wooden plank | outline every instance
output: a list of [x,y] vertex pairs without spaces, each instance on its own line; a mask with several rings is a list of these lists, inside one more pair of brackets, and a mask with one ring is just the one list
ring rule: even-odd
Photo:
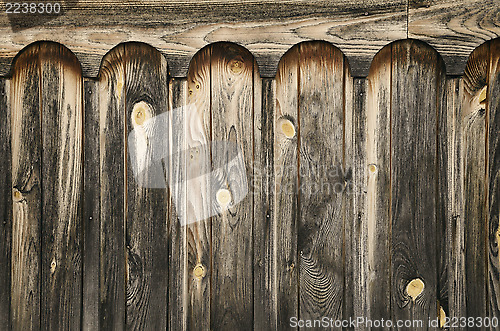
[[[354,280],[353,287],[353,305],[354,307],[352,316],[363,316],[370,319],[368,299],[370,298],[368,290],[370,282],[368,264],[368,248],[366,243],[368,242],[367,219],[367,170],[366,150],[367,140],[366,124],[367,110],[367,92],[368,80],[356,78],[353,81],[353,126],[352,130],[353,140],[353,179],[351,191],[354,199],[353,204],[353,216],[352,220],[353,224],[352,244],[353,258],[353,276]],[[357,330],[367,330],[370,329],[363,325],[359,325]]]
[[447,162],[447,174],[448,178],[447,185],[447,203],[442,202],[447,208],[445,237],[446,243],[441,249],[442,254],[446,256],[447,270],[446,269],[447,285],[442,287],[442,291],[446,290],[447,303],[440,303],[447,317],[453,317],[466,316],[465,309],[465,279],[464,230],[465,228],[462,208],[463,206],[462,186],[463,180],[462,149],[461,137],[462,131],[462,106],[463,82],[461,78],[448,78],[444,92],[442,109],[447,111],[446,116],[446,128],[440,134],[440,139],[446,139],[446,143],[448,147]]
[[[216,149],[217,153],[212,152],[212,163],[215,171],[222,169],[221,173],[215,173],[217,183],[211,183],[212,195],[220,189],[228,189],[231,193],[231,199],[236,199],[253,178],[253,157],[254,139],[253,135],[254,105],[254,62],[250,53],[241,47],[230,44],[218,44],[213,47],[211,61],[212,141],[235,144],[242,155],[243,165],[237,162],[231,163],[225,147]],[[253,192],[249,190],[247,195],[240,202],[230,201],[227,210],[221,210],[212,218],[212,266],[211,329],[253,330],[253,209]],[[220,201],[215,198],[214,205]]]
[[39,46],[33,46],[22,53],[16,61],[11,84],[10,96],[12,111],[12,170],[13,204],[11,274],[11,317],[13,330],[40,330],[40,298],[41,248],[40,235],[42,199],[40,184],[41,166],[41,118],[40,95],[40,69],[38,57]]
[[254,179],[250,186],[254,191],[254,239],[253,243],[254,249],[254,329],[261,330],[269,330],[276,329],[277,325],[275,305],[274,260],[273,250],[275,245],[274,218],[275,209],[274,204],[274,131],[273,124],[274,120],[276,87],[275,81],[271,79],[263,79],[260,86],[258,77],[255,81],[254,92],[255,97],[254,116]]
[[500,26],[498,22],[498,16],[500,12],[500,4],[495,0],[410,0],[408,12],[408,37],[427,42],[441,54],[446,64],[447,75],[463,75],[467,60],[474,49],[486,41],[500,36]]
[[1,78],[0,83],[0,155],[5,156],[0,159],[0,190],[0,223],[0,297],[4,298],[0,303],[0,324],[7,330],[11,330],[10,315],[11,291],[11,255],[12,233],[12,172],[11,133],[11,109],[9,101],[9,93],[10,81]]
[[354,181],[353,176],[354,168],[354,130],[354,83],[348,61],[344,59],[344,68],[343,73],[344,77],[343,98],[344,117],[343,140],[343,152],[344,158],[342,166],[344,170],[343,177],[344,188],[342,193],[342,204],[344,235],[344,252],[343,256],[344,264],[344,288],[342,309],[342,316],[348,318],[354,316],[354,282],[358,280],[354,276],[354,265],[357,252],[354,240],[355,220],[354,211],[354,192],[353,185]]
[[[344,299],[344,281],[345,273],[344,254],[345,232],[343,214],[343,196],[345,185],[344,150],[344,58],[340,51],[325,43],[305,43],[300,45],[299,62],[299,138],[300,162],[299,173],[300,189],[299,193],[300,211],[297,245],[299,252],[299,290],[300,318],[313,320],[319,316],[327,316],[334,319],[341,319]],[[331,240],[335,235],[337,240]]]
[[41,324],[50,329],[79,329],[81,320],[82,281],[81,224],[81,191],[83,187],[83,140],[82,123],[83,115],[82,90],[82,79],[80,66],[75,56],[61,45],[50,43],[40,44],[39,58],[40,62],[41,88],[40,93],[42,114],[41,133],[43,148],[41,158],[42,163],[41,184],[43,189],[42,202],[42,216],[41,243],[42,247],[41,290]]
[[101,180],[100,197],[101,232],[100,249],[101,254],[100,277],[100,319],[99,324],[102,329],[124,329],[126,305],[125,299],[126,287],[125,265],[126,267],[125,252],[125,161],[127,156],[125,152],[125,96],[124,45],[119,45],[103,59],[99,80],[99,104],[100,116],[99,120],[100,130],[100,176]]
[[298,267],[297,244],[297,233],[299,205],[298,156],[298,124],[299,46],[293,48],[281,59],[276,77],[276,109],[274,117],[274,202],[275,210],[273,231],[276,235],[273,243],[275,288],[276,296],[275,306],[277,317],[277,330],[289,330],[291,317],[299,317],[298,302]]
[[[82,0],[78,1],[64,1],[63,14],[47,19],[47,15],[14,15],[6,14],[3,9],[0,15],[0,42],[4,47],[0,53],[0,75],[7,75],[10,71],[10,65],[15,55],[26,45],[39,40],[54,40],[73,50],[81,62],[85,77],[96,77],[103,56],[119,43],[138,40],[149,44],[166,54],[172,76],[185,78],[191,58],[197,51],[208,44],[223,41],[231,41],[245,47],[255,55],[262,77],[274,77],[280,57],[294,45],[302,41],[325,40],[337,46],[348,56],[354,76],[366,76],[372,58],[381,47],[393,41],[407,37],[407,2],[403,0],[392,0],[388,1],[374,0],[362,3],[351,0],[287,0],[279,2],[269,0],[257,1],[253,0],[237,1],[218,0],[198,1],[185,0],[168,2],[158,0],[117,2],[108,0]],[[72,31],[66,28],[72,26]]]
[[[128,330],[157,330],[166,329],[167,322],[168,272],[168,195],[165,174],[161,159],[157,160],[144,159],[146,171],[138,175],[133,172],[133,164],[126,164],[126,239],[127,309],[126,314]],[[148,45],[136,43],[125,44],[125,101],[124,105],[127,141],[127,153],[131,152],[133,147],[138,156],[142,152],[160,151],[168,148],[169,134],[161,121],[157,119],[152,132],[145,132],[146,125],[157,116],[168,112],[168,80],[167,63],[160,53]],[[134,139],[129,138],[133,129],[136,134]],[[160,143],[167,146],[155,146]],[[124,108],[118,108],[121,113]]]
[[435,51],[421,42],[407,40],[392,45],[391,137],[391,203],[392,237],[391,267],[392,277],[392,312],[393,320],[419,320],[426,321],[437,318],[437,233],[437,196],[438,192],[437,125],[439,110],[440,88],[444,67]]
[[366,140],[366,165],[364,165],[366,182],[366,225],[362,230],[362,242],[366,247],[366,289],[367,297],[366,302],[367,318],[374,319],[391,319],[391,294],[392,290],[391,279],[391,230],[392,226],[390,213],[391,197],[391,98],[392,70],[391,63],[392,45],[388,45],[379,52],[374,59],[367,79]]
[[[187,178],[186,127],[186,110],[181,108],[187,106],[188,88],[186,79],[172,79],[170,83],[169,100],[171,115],[170,146],[170,157],[168,161],[169,176],[168,180],[171,200],[169,209],[170,213],[169,232],[169,266],[168,329],[182,331],[187,330],[188,304],[188,281],[189,273],[187,267],[187,226],[182,224],[182,219],[186,219],[187,191]],[[179,184],[173,185],[174,181]]]
[[[488,280],[489,317],[492,318],[500,319],[500,260],[499,256],[500,234],[500,151],[500,41],[498,39],[490,43],[490,66],[488,82],[487,101],[487,150],[487,160],[488,202],[487,209],[489,242],[488,243],[488,259],[489,263]],[[495,327],[490,327],[491,331]]]
[[486,195],[487,190],[486,175],[486,115],[485,108],[479,101],[480,93],[487,83],[487,77],[489,58],[489,45],[485,44],[473,52],[465,70],[462,120],[463,124],[462,142],[463,146],[463,190],[464,194],[463,201],[465,264],[465,278],[466,286],[465,290],[466,316],[485,316],[487,312],[487,304],[488,300],[487,291],[487,261],[485,255],[487,249],[486,242],[488,228],[487,227]]
[[209,143],[211,139],[211,89],[210,66],[211,48],[207,47],[201,50],[193,59],[190,65],[187,79],[188,87],[188,118],[186,118],[186,151],[198,150],[202,158],[196,164],[188,163],[187,178],[196,177],[187,183],[186,220],[192,220],[187,226],[187,237],[188,307],[188,321],[187,325],[189,330],[205,330],[210,329],[211,317],[211,293],[212,254],[210,206],[208,203],[211,199],[207,196],[210,191],[210,176],[195,177],[195,174],[206,174],[210,172],[210,147]]
[[437,83],[438,104],[437,115],[437,161],[438,190],[437,199],[436,231],[437,259],[437,288],[438,310],[439,316],[449,316],[449,300],[451,295],[449,290],[454,279],[452,271],[453,266],[451,257],[452,258],[454,250],[454,241],[449,240],[453,237],[454,228],[450,221],[452,218],[452,206],[451,202],[453,194],[449,189],[452,184],[451,169],[453,165],[450,156],[453,152],[453,143],[451,139],[451,133],[449,131],[453,124],[454,115],[449,112],[456,109],[459,104],[458,94],[454,85],[450,85],[443,73]]
[[87,331],[99,329],[100,286],[100,231],[101,227],[100,208],[100,162],[99,125],[99,85],[97,81],[91,80],[84,80],[84,167],[83,220],[84,233],[83,268],[83,290],[82,313],[82,329]]

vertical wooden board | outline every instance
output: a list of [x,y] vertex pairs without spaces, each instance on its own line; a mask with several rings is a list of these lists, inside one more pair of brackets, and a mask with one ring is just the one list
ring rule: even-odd
[[343,150],[344,159],[342,165],[344,170],[343,177],[343,183],[344,185],[342,197],[343,220],[344,234],[344,252],[343,257],[344,265],[343,305],[342,316],[347,317],[354,316],[354,297],[355,293],[354,288],[354,264],[357,251],[354,246],[354,231],[355,227],[354,206],[353,176],[354,158],[354,99],[354,81],[352,77],[348,61],[344,59],[344,82],[343,109],[344,107]]
[[42,201],[41,188],[41,138],[40,71],[38,55],[39,46],[37,45],[21,53],[16,62],[11,84],[10,96],[12,111],[12,179],[13,209],[12,232],[11,271],[11,317],[13,330],[40,330],[40,278],[41,268],[40,261],[41,255],[40,234]]
[[[218,183],[211,183],[211,194],[217,194],[219,189],[228,189],[233,197],[243,190],[245,185],[253,180],[253,138],[254,96],[253,92],[254,62],[250,53],[239,46],[228,44],[219,44],[213,47],[211,59],[212,141],[235,144],[242,153],[244,164],[230,164],[225,149],[221,150],[217,147],[218,155],[212,152],[212,161],[214,168],[223,167],[224,175],[217,178]],[[244,330],[253,330],[253,206],[253,192],[249,190],[247,195],[238,203],[230,203],[227,210],[218,212],[212,219],[212,284],[211,329]],[[212,198],[215,206],[219,200]],[[219,211],[218,205],[215,209]]]
[[486,175],[486,117],[485,106],[480,103],[479,99],[482,89],[486,86],[489,58],[489,48],[487,44],[475,50],[471,55],[465,70],[462,120],[463,132],[462,137],[463,149],[463,206],[465,253],[465,278],[466,286],[465,290],[466,316],[478,317],[487,314],[487,266],[486,249],[487,227],[486,194],[487,190]]
[[[187,226],[180,221],[186,217],[187,186],[186,179],[186,155],[186,108],[187,96],[187,79],[173,79],[170,81],[169,102],[171,129],[169,133],[170,149],[170,156],[168,160],[168,182],[170,190],[169,225],[169,270],[168,305],[168,329],[182,331],[187,330],[188,283],[187,256]],[[179,184],[172,186],[174,182]]]
[[83,117],[82,82],[81,70],[77,59],[69,50],[58,44],[45,43],[40,45],[42,136],[42,171],[41,182],[43,190],[42,203],[42,217],[41,320],[41,324],[49,329],[79,329],[81,320],[82,281],[81,250],[81,207],[83,139],[82,124]]
[[123,330],[125,326],[125,285],[125,268],[126,264],[125,255],[125,162],[126,156],[125,151],[125,96],[124,45],[119,45],[104,57],[100,71],[99,82],[100,138],[100,174],[101,182],[100,197],[101,231],[100,249],[101,253],[100,278],[100,325],[101,329]]
[[0,79],[0,155],[4,156],[0,160],[0,243],[0,297],[5,299],[0,301],[0,324],[7,330],[11,330],[10,317],[11,289],[11,263],[12,225],[12,179],[11,128],[11,108],[9,104],[9,91],[10,81],[4,79]]
[[366,184],[366,226],[362,228],[361,242],[366,246],[366,292],[367,318],[376,319],[391,319],[391,223],[390,209],[391,199],[391,157],[390,153],[391,147],[391,93],[392,89],[391,60],[392,45],[388,45],[377,54],[372,62],[370,73],[367,79],[366,132],[366,164],[362,165],[365,172]]
[[[449,90],[448,82],[444,72],[438,72],[437,77],[436,91],[438,100],[437,117],[437,192],[436,236],[437,254],[437,287],[438,313],[444,312],[445,316],[449,316],[449,290],[451,278],[449,272],[451,267],[450,254],[453,250],[453,244],[449,240],[451,237],[449,232],[452,228],[450,227],[449,220],[451,217],[451,196],[449,188],[452,177],[450,169],[451,165],[449,158],[452,149],[452,145],[449,140],[449,127],[448,122],[452,121],[453,117],[449,117],[448,108],[454,109],[457,104],[453,104],[455,94],[455,90]],[[451,92],[453,96],[448,96]]]
[[187,176],[193,180],[188,181],[186,189],[187,195],[185,216],[187,220],[194,221],[187,225],[187,256],[188,298],[189,302],[188,309],[188,330],[206,330],[210,328],[211,318],[211,277],[212,255],[210,205],[205,203],[211,199],[207,196],[210,191],[210,176],[201,176],[193,178],[196,173],[205,174],[210,173],[210,160],[206,159],[210,155],[211,125],[211,117],[210,113],[211,99],[210,61],[211,53],[211,46],[201,50],[193,59],[190,65],[187,79],[188,89],[188,116],[185,120],[186,130],[186,151],[196,149],[204,158],[196,164],[187,163],[188,169]]
[[100,164],[99,157],[100,153],[99,136],[99,85],[97,81],[86,79],[84,82],[84,154],[83,225],[84,229],[83,250],[83,284],[82,317],[82,329],[86,331],[99,330],[99,301],[100,249],[100,227],[101,223],[100,212]]
[[286,53],[279,63],[276,79],[276,109],[274,117],[274,203],[275,209],[273,229],[275,237],[273,243],[275,291],[275,306],[277,317],[277,330],[288,330],[290,326],[290,318],[299,316],[298,303],[298,272],[297,239],[298,214],[299,210],[298,151],[298,104],[299,70],[299,47],[297,46]]
[[340,51],[325,43],[304,43],[300,45],[299,62],[299,147],[300,213],[297,246],[299,253],[299,292],[300,318],[313,320],[319,316],[327,316],[334,319],[341,319],[343,310],[345,265],[343,260],[344,254],[345,231],[343,221],[343,197],[345,185],[344,152],[344,59]]
[[496,39],[490,43],[490,65],[487,96],[487,142],[487,156],[488,204],[488,234],[489,238],[488,243],[489,271],[488,278],[489,314],[490,318],[500,319],[500,257],[499,253],[500,237],[500,140],[500,40]]
[[[166,329],[168,286],[168,218],[168,196],[165,174],[161,159],[155,160],[145,159],[145,171],[140,174],[134,174],[131,163],[126,164],[126,241],[127,309],[126,314],[128,330],[157,330]],[[160,115],[164,116],[168,111],[168,79],[167,64],[161,53],[146,44],[125,44],[125,110],[126,138],[128,143],[136,146],[127,145],[126,154],[134,147],[139,159],[142,152],[168,150],[169,131],[156,116]],[[149,121],[156,121],[151,132],[146,133],[144,128]],[[136,140],[128,138],[133,129],[136,134]],[[167,146],[149,146],[163,143]],[[128,162],[132,155],[126,155]]]
[[448,78],[444,92],[442,109],[446,111],[446,124],[445,134],[440,133],[440,141],[446,138],[446,142],[448,150],[446,162],[448,163],[447,170],[448,181],[447,182],[447,201],[442,201],[443,205],[447,205],[448,211],[446,216],[446,224],[445,239],[446,243],[442,248],[441,254],[445,255],[447,260],[446,274],[448,279],[445,286],[441,289],[447,291],[447,307],[442,307],[448,317],[459,316],[465,316],[465,270],[464,247],[464,227],[462,213],[462,165],[461,140],[462,126],[461,128],[462,96],[463,86],[461,78]]
[[[351,190],[354,198],[353,205],[353,215],[352,219],[353,227],[352,241],[353,259],[353,311],[353,316],[364,316],[370,318],[368,301],[370,297],[368,290],[369,279],[368,266],[369,266],[367,258],[368,252],[367,210],[366,204],[367,198],[366,190],[367,184],[367,165],[366,154],[367,134],[366,130],[367,104],[367,92],[368,80],[364,79],[356,78],[353,81],[353,124],[352,128],[353,144],[353,180]],[[365,326],[359,325],[357,329],[362,330],[370,329]]]
[[425,321],[437,318],[437,263],[436,224],[438,184],[437,171],[437,125],[439,85],[443,68],[438,60],[438,55],[434,50],[422,43],[410,40],[392,44],[392,84],[391,103],[392,107],[391,122],[391,206],[392,228],[392,315],[394,320],[408,320],[419,319]]
[[274,120],[276,87],[274,79],[259,79],[255,62],[254,65],[255,84],[254,89],[255,100],[254,113],[254,167],[253,180],[250,184],[250,188],[254,193],[254,243],[254,260],[253,264],[254,272],[254,330],[269,330],[276,329],[275,290],[273,278],[273,268],[274,264],[273,245],[275,239],[274,226],[274,166],[274,152],[273,148],[274,140],[274,131],[273,124]]

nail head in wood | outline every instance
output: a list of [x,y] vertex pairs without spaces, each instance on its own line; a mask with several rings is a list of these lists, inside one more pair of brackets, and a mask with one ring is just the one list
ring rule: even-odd
[[200,279],[204,277],[205,275],[205,269],[203,265],[199,264],[197,265],[196,265],[193,272],[195,277]]

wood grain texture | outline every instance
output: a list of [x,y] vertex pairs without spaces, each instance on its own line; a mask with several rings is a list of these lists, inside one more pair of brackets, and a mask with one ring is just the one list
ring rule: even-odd
[[495,0],[461,0],[457,1],[449,0],[410,0],[408,12],[408,37],[417,39],[427,42],[439,52],[446,64],[447,74],[452,75],[462,75],[469,56],[474,49],[486,41],[500,36],[500,25],[498,19],[500,12],[500,3]]
[[0,160],[0,183],[2,183],[0,187],[0,237],[0,297],[4,298],[0,303],[0,325],[9,331],[11,328],[10,318],[11,288],[11,262],[12,228],[12,174],[11,131],[11,109],[9,101],[9,92],[10,82],[6,80],[2,79],[0,82],[0,155],[4,155]]
[[[187,155],[186,151],[187,115],[185,109],[180,108],[187,106],[188,88],[187,79],[171,79],[169,87],[169,107],[171,114],[170,147],[170,157],[168,161],[169,176],[168,180],[171,200],[169,210],[170,214],[169,229],[169,275],[168,298],[168,329],[182,331],[187,330],[188,310],[188,282],[190,273],[187,267],[187,226],[183,225],[181,220],[186,218],[187,196]],[[174,181],[180,184],[173,185]]]
[[[187,195],[185,216],[194,222],[187,225],[187,268],[188,290],[188,321],[187,325],[189,330],[206,330],[210,328],[211,322],[211,304],[212,240],[210,210],[211,206],[205,202],[211,201],[207,195],[210,191],[210,176],[199,176],[188,182],[186,189]],[[212,49],[208,47],[201,50],[193,59],[190,65],[187,79],[188,89],[188,106],[191,111],[189,117],[185,119],[186,150],[196,149],[205,157],[196,164],[188,163],[187,176],[192,177],[191,173],[206,174],[210,172],[210,157],[211,125],[211,78],[210,65]],[[194,271],[198,265],[200,271],[196,277]]]
[[[211,57],[211,69],[212,139],[215,143],[220,141],[235,144],[242,155],[242,163],[232,163],[226,150],[221,151],[217,148],[218,154],[212,153],[212,162],[217,183],[211,183],[211,195],[221,189],[228,189],[235,199],[244,190],[244,186],[253,181],[254,136],[254,62],[250,53],[243,48],[232,44],[218,44],[213,46]],[[253,330],[253,226],[255,221],[253,216],[254,204],[254,194],[248,187],[248,194],[238,203],[231,203],[228,209],[217,213],[212,220],[212,267],[211,328],[217,330]]]
[[461,78],[447,78],[442,109],[447,110],[446,121],[446,127],[440,135],[440,139],[446,139],[448,151],[446,162],[447,162],[447,174],[448,178],[447,187],[447,195],[448,201],[441,202],[447,209],[445,237],[446,243],[441,251],[441,259],[445,259],[447,265],[446,270],[447,286],[441,288],[446,290],[447,303],[444,303],[443,309],[448,317],[459,316],[466,316],[465,309],[465,257],[463,211],[463,195],[462,186],[463,182],[462,145],[462,115],[463,81]]
[[466,316],[482,316],[487,313],[488,296],[487,291],[488,283],[486,249],[487,251],[486,241],[488,230],[487,225],[486,194],[487,190],[486,173],[486,117],[485,106],[481,104],[479,100],[482,89],[487,85],[488,79],[489,57],[489,44],[484,44],[472,53],[467,65],[463,79],[464,86],[462,120],[463,124],[462,142],[463,146],[463,206],[465,253],[465,268],[464,272],[466,285],[465,292],[465,310]]
[[254,282],[254,329],[261,330],[271,330],[277,328],[275,294],[274,269],[275,261],[273,252],[275,239],[274,224],[275,220],[274,215],[275,211],[274,200],[274,121],[276,86],[275,81],[271,79],[263,79],[260,86],[260,79],[256,78],[254,88],[254,142],[255,146],[254,153],[254,179],[249,188],[254,190],[254,239],[253,243],[254,251],[254,262],[253,266]]
[[[154,330],[167,329],[168,270],[168,195],[165,173],[161,160],[145,160],[146,171],[138,175],[133,172],[132,163],[126,163],[126,251],[127,309],[126,314],[128,330]],[[158,125],[153,127],[153,132],[146,133],[144,128],[148,122],[143,122],[144,118],[151,119],[168,111],[168,75],[166,61],[160,53],[148,45],[136,43],[125,44],[124,52],[125,56],[124,67],[125,99],[124,108],[118,108],[119,113],[125,111],[126,135],[128,143],[126,150],[128,154],[134,146],[137,156],[144,152],[149,152],[153,149],[168,150],[168,146],[150,146],[159,143],[168,144],[169,138],[168,128]],[[136,140],[128,138],[133,129],[136,134]],[[142,105],[141,111],[137,106]],[[131,160],[127,154],[127,160]]]
[[126,322],[126,286],[125,231],[125,214],[126,206],[125,198],[126,190],[125,164],[127,156],[125,149],[125,69],[124,46],[120,45],[107,55],[103,60],[100,72],[99,83],[99,105],[100,115],[99,119],[100,161],[100,199],[101,232],[100,249],[101,254],[100,269],[100,309],[99,324],[101,329],[110,329],[123,330]]
[[12,229],[11,274],[11,317],[13,330],[40,330],[40,276],[42,268],[41,263],[41,240],[40,236],[42,211],[41,174],[41,165],[42,159],[40,89],[40,63],[38,58],[39,46],[35,45],[21,54],[16,62],[11,83],[10,97],[12,110],[12,177],[13,211]]
[[[487,154],[488,158],[487,162],[488,199],[487,203],[488,223],[488,251],[488,300],[489,298],[488,306],[490,318],[500,319],[500,257],[499,253],[500,237],[500,133],[500,39],[497,39],[489,44],[490,52],[490,67],[488,80],[487,103]],[[490,330],[495,329],[491,326]]]
[[101,227],[100,208],[100,172],[99,107],[99,83],[94,80],[84,80],[84,167],[83,210],[84,243],[83,246],[83,284],[82,317],[82,329],[87,331],[99,329],[100,289],[100,231]]
[[297,246],[299,253],[299,290],[300,318],[305,319],[314,319],[318,316],[328,316],[334,319],[341,319],[343,314],[345,265],[344,261],[346,234],[344,226],[344,197],[346,180],[346,170],[344,166],[345,123],[344,98],[344,58],[340,51],[325,43],[302,43],[299,49],[299,149],[300,213]]
[[82,254],[81,249],[82,235],[81,191],[83,187],[83,171],[82,167],[83,157],[83,131],[82,127],[83,113],[83,85],[80,66],[74,55],[62,46],[51,43],[40,44],[39,54],[41,82],[40,90],[42,121],[41,125],[42,151],[41,185],[43,189],[42,202],[42,214],[41,243],[42,247],[41,270],[41,324],[49,329],[79,329],[81,321],[82,279]]
[[[426,321],[430,318],[435,319],[438,313],[437,304],[438,269],[437,260],[437,218],[438,178],[437,131],[440,109],[441,82],[444,78],[444,66],[436,52],[425,44],[411,40],[392,44],[391,137],[391,207],[392,237],[391,258],[392,280],[392,319],[419,319]],[[420,280],[424,286],[418,296],[411,298],[407,288],[413,280]]]
[[197,51],[209,44],[221,41],[231,41],[247,48],[255,57],[263,77],[274,77],[280,57],[294,45],[303,41],[324,40],[335,44],[347,55],[355,76],[366,76],[372,57],[381,47],[395,40],[407,38],[407,3],[402,0],[379,1],[373,0],[362,3],[351,0],[289,0],[278,2],[267,0],[226,1],[222,0],[165,2],[157,0],[116,2],[110,1],[64,1],[63,14],[49,18],[39,15],[9,17],[3,10],[0,14],[0,43],[5,47],[0,53],[0,75],[7,75],[10,71],[10,65],[15,55],[26,45],[39,40],[51,40],[61,43],[73,51],[80,58],[85,77],[93,77],[97,75],[102,57],[111,49],[120,43],[130,41],[142,41],[166,53],[172,76],[185,78],[191,58]]
[[283,126],[290,123],[296,133],[298,129],[298,116],[299,56],[299,47],[294,47],[281,59],[276,77],[276,108],[274,118],[274,202],[275,210],[273,231],[276,235],[273,243],[275,290],[276,288],[275,308],[277,316],[277,330],[288,330],[290,317],[298,317],[298,274],[297,235],[299,203],[298,156],[298,135],[284,135]]
[[366,294],[367,317],[375,319],[389,319],[391,315],[391,295],[392,291],[391,282],[391,230],[392,226],[390,213],[391,195],[391,112],[392,72],[391,63],[392,45],[388,45],[379,52],[374,59],[367,80],[367,104],[365,124],[366,128],[366,165],[364,165],[366,182],[366,225],[362,231],[362,244],[366,246]]
[[[367,135],[366,124],[367,112],[367,92],[368,80],[357,78],[353,80],[353,124],[352,128],[353,144],[353,169],[352,188],[353,198],[352,239],[353,263],[353,316],[362,316],[371,317],[368,302],[370,295],[368,289],[370,283],[368,257],[368,248],[367,244],[368,240],[367,213],[367,161],[366,157]],[[359,325],[358,330],[369,330],[369,328]]]

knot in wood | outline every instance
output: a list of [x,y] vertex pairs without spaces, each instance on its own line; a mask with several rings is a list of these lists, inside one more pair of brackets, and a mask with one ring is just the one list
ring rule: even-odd
[[244,68],[244,62],[238,59],[234,59],[230,61],[229,65],[232,72],[237,74],[242,72]]
[[135,125],[143,125],[145,121],[151,118],[152,114],[150,106],[145,102],[141,101],[137,103],[134,106],[132,113],[132,124]]
[[294,137],[296,133],[294,125],[290,120],[286,119],[284,119],[281,124],[281,129],[284,135],[288,138],[290,138],[290,139]]
[[422,293],[425,287],[425,286],[422,280],[418,278],[416,278],[409,282],[406,288],[406,290],[407,294],[411,297],[414,302],[418,296]]
[[200,279],[204,277],[206,273],[205,270],[204,266],[200,264],[196,265],[193,271],[195,277]]
[[224,207],[229,205],[231,201],[231,195],[228,189],[221,189],[217,192],[216,197],[216,199],[219,204],[220,205]]

